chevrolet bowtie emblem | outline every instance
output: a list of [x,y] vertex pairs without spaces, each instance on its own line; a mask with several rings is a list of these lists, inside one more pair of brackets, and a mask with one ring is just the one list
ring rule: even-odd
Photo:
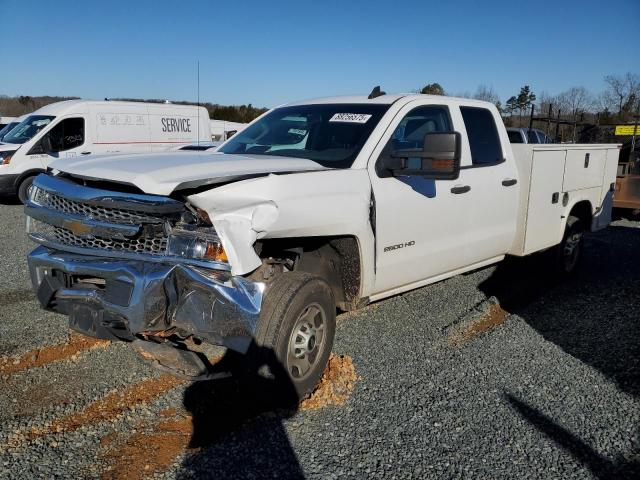
[[64,228],[70,231],[74,234],[78,236],[82,236],[87,235],[92,233],[93,227],[84,223],[83,221],[79,220],[71,220],[65,219],[63,222],[63,228]]

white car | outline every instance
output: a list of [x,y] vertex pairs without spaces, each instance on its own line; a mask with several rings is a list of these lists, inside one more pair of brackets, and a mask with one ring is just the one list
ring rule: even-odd
[[332,347],[337,309],[348,310],[503,260],[507,255],[522,256],[546,249],[555,250],[553,269],[559,276],[573,272],[581,255],[582,233],[608,226],[620,145],[511,145],[497,108],[488,102],[428,95],[381,95],[329,98],[292,103],[267,112],[212,153],[123,155],[109,159],[66,159],[52,163],[53,173],[36,178],[26,208],[30,237],[40,245],[28,257],[34,289],[42,307],[67,314],[72,328],[95,337],[128,340],[163,368],[189,378],[210,378],[216,371],[198,351],[198,344],[214,344],[248,355],[249,365],[257,369],[264,367],[302,396],[312,390],[324,370]]

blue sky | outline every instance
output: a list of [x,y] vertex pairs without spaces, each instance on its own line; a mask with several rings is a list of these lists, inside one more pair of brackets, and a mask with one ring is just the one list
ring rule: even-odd
[[71,95],[85,98],[124,97],[196,100],[196,60],[200,60],[200,99],[229,105],[246,103],[270,107],[294,99],[367,92],[378,83],[388,92],[410,92],[429,82],[440,82],[449,93],[474,92],[479,84],[491,85],[503,99],[517,92],[522,84],[530,84],[535,92],[556,93],[579,84],[595,92],[603,88],[603,75],[640,71],[640,57],[632,33],[638,31],[640,0],[623,0],[607,3],[600,0],[510,1],[362,1],[358,0],[282,1],[181,1],[59,0],[54,1],[0,0],[0,95]]

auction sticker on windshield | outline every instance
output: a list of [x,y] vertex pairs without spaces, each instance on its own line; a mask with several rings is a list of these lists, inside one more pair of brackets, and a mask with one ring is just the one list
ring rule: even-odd
[[342,113],[335,113],[328,122],[340,122],[357,123],[364,124],[370,119],[372,115],[368,114],[343,113]]

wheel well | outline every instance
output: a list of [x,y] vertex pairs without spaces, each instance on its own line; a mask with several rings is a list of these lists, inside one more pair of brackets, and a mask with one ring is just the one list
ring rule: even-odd
[[[353,236],[338,236],[334,237],[313,237],[259,240],[256,244],[256,251],[263,260],[263,265],[259,274],[263,277],[286,271],[297,271],[310,273],[319,276],[325,280],[331,288],[338,308],[346,311],[355,309],[360,299],[361,277],[362,272],[360,250],[357,238]],[[281,269],[273,269],[274,264],[280,265]]]
[[587,200],[583,200],[576,203],[572,208],[569,215],[577,217],[582,223],[585,229],[586,230],[590,230],[591,226],[592,216],[592,210],[591,203]]
[[27,178],[32,176],[36,176],[40,174],[45,172],[44,170],[34,169],[33,170],[29,170],[20,174],[20,175],[16,181],[16,188]]

